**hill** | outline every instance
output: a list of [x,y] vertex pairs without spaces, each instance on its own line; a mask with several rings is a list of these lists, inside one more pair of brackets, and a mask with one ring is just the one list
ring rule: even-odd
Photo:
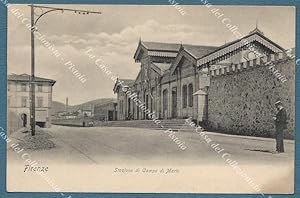
[[[73,112],[79,110],[79,109],[90,110],[94,105],[99,104],[103,104],[115,102],[118,101],[114,98],[100,98],[102,99],[98,99],[90,101],[77,105],[69,105],[68,110],[69,112]],[[65,111],[65,104],[61,103],[62,102],[53,101],[52,104],[51,115],[52,115],[58,112]]]

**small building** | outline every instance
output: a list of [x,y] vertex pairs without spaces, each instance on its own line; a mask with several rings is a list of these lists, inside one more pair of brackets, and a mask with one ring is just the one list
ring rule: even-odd
[[102,104],[98,104],[94,106],[94,119],[104,121],[108,121],[117,120],[117,103],[115,102],[109,102],[111,103]]
[[67,114],[67,112],[65,111],[58,111],[60,112],[56,112],[53,116],[57,118],[62,118],[66,116]]
[[[18,74],[8,75],[7,96],[8,118],[8,125],[11,130],[15,130],[21,127],[29,126],[30,122],[30,75],[26,74],[16,75]],[[52,106],[52,99],[53,85],[57,82],[48,78],[35,77],[35,105],[36,125],[43,127],[51,127],[51,119],[50,110]]]
[[93,113],[91,109],[80,109],[76,112],[78,116],[79,117],[81,118],[86,117],[92,117],[93,115]]
[[74,112],[72,113],[67,113],[65,116],[66,119],[74,119],[78,118],[78,112]]

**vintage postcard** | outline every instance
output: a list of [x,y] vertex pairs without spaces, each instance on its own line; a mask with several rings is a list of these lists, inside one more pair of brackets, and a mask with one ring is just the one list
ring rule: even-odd
[[7,142],[7,192],[57,192],[63,197],[68,197],[68,192],[113,193],[227,193],[258,194],[265,198],[267,194],[294,194],[295,122],[295,68],[299,61],[295,59],[295,6],[237,6],[214,5],[206,1],[199,1],[199,5],[181,5],[175,1],[168,1],[170,5],[131,5],[21,4],[5,4],[8,14],[7,133],[1,128],[1,138]]

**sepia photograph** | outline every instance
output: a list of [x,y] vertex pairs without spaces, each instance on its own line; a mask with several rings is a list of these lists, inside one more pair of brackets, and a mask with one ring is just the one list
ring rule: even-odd
[[63,197],[71,197],[68,193],[200,193],[234,194],[257,194],[265,198],[269,194],[294,194],[295,173],[295,71],[299,61],[295,59],[296,31],[296,8],[291,6],[275,6],[215,5],[206,1],[199,1],[199,5],[182,5],[173,0],[168,0],[168,5],[48,4],[6,4],[8,17],[7,24],[7,132],[0,126],[1,139],[7,143],[6,179],[8,192],[57,192]]

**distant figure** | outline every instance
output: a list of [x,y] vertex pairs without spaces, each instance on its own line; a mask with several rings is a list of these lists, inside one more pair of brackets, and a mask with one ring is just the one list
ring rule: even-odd
[[130,111],[129,114],[127,118],[127,120],[133,120],[133,113],[132,115]]
[[21,118],[23,122],[22,123],[23,127],[26,127],[27,125],[27,115],[23,113],[21,116]]
[[284,151],[284,141],[283,143],[284,135],[284,130],[287,129],[287,115],[286,111],[283,106],[282,102],[279,100],[277,100],[276,104],[275,102],[275,107],[276,107],[278,111],[275,118],[274,116],[273,118],[275,122],[276,134],[275,133],[276,143],[276,153],[283,153]]

